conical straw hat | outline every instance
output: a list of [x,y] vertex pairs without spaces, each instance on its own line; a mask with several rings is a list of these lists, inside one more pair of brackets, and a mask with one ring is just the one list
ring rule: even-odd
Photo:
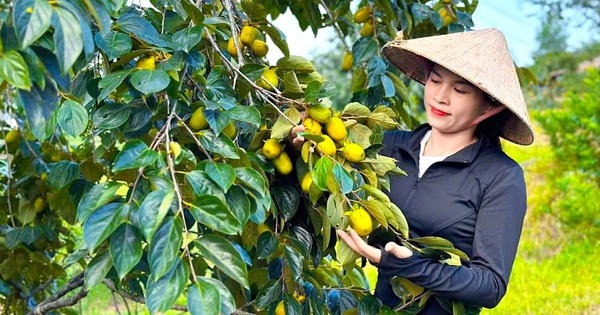
[[503,34],[495,29],[480,30],[406,40],[400,37],[386,44],[383,48],[382,53],[388,60],[408,76],[424,85],[434,62],[440,65],[469,81],[507,107],[512,114],[505,123],[500,133],[501,137],[518,144],[525,145],[532,144],[534,137],[532,128],[514,64],[512,60]]

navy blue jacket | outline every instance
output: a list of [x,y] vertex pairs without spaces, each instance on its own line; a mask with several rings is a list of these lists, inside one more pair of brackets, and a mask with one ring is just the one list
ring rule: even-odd
[[[411,237],[436,236],[446,238],[470,257],[470,261],[463,261],[463,266],[451,266],[417,254],[405,259],[400,259],[382,250],[382,259],[377,265],[379,272],[375,295],[392,308],[400,302],[393,292],[389,282],[393,276],[404,277],[416,284],[432,290],[439,295],[488,308],[496,306],[505,294],[516,253],[527,205],[525,183],[521,167],[498,148],[491,144],[486,135],[480,135],[477,142],[448,157],[442,162],[434,163],[418,180],[418,164],[420,141],[430,126],[425,123],[413,132],[401,131],[387,132],[384,138],[385,147],[380,153],[397,159],[397,165],[409,175],[391,177],[390,199],[403,211],[409,224]],[[452,314],[443,310],[434,298],[430,298],[426,306],[419,314]]]

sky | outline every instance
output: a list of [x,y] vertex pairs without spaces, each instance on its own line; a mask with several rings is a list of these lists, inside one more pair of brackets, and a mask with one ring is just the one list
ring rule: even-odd
[[[490,0],[481,0],[473,16],[475,29],[489,28],[491,27],[499,29],[505,36],[514,61],[519,66],[528,66],[533,63],[532,54],[538,47],[536,35],[541,26],[540,9],[530,4],[525,0],[504,0],[500,1]],[[298,23],[288,11],[273,23],[286,34],[291,54],[303,56],[308,58],[318,52],[320,48],[325,50],[329,47],[331,37],[335,35],[332,30],[320,30],[316,39],[309,27],[304,33],[299,28]],[[569,30],[570,37],[568,43],[571,48],[577,47],[590,39],[591,34],[575,29]],[[270,45],[272,48],[269,57],[270,62],[274,63],[283,56],[274,45]]]

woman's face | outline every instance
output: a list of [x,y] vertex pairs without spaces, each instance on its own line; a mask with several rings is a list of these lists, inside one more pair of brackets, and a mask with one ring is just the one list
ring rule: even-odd
[[443,133],[456,133],[466,130],[471,122],[485,111],[489,106],[489,102],[486,100],[484,92],[459,76],[441,66],[435,65],[425,85],[424,98],[425,107],[429,124],[434,128]]

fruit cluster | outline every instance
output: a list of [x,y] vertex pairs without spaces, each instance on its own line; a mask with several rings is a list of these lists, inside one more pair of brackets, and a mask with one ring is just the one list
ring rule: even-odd
[[[238,44],[242,52],[247,46],[251,50],[254,55],[259,58],[266,56],[269,50],[269,48],[266,42],[257,38],[261,35],[259,31],[256,27],[249,25],[245,25],[242,29],[239,38]],[[227,46],[227,51],[231,56],[235,57],[239,56],[234,42],[235,38],[233,36],[229,38]]]
[[360,32],[360,36],[365,37],[373,37],[374,33],[373,11],[370,5],[368,5],[358,9],[354,14],[353,19],[355,23],[364,23],[362,27]]

